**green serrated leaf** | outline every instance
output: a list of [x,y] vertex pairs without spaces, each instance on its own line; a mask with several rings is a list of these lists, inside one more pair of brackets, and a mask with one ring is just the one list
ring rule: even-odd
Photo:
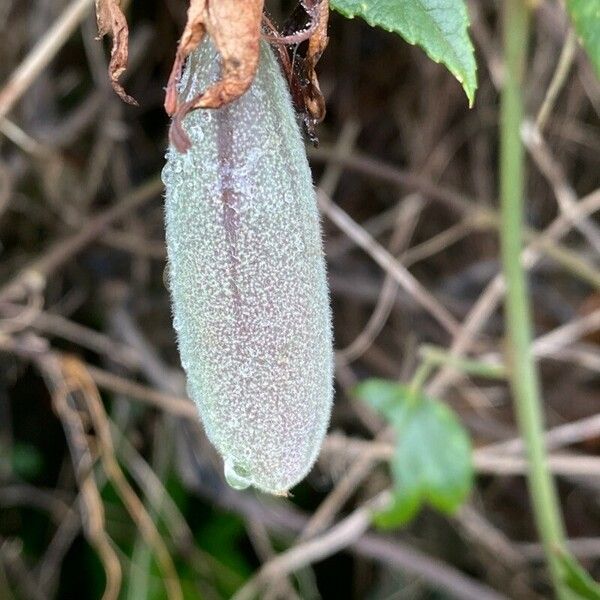
[[372,26],[378,26],[400,35],[409,43],[419,45],[431,59],[446,66],[462,85],[471,107],[477,86],[476,65],[473,46],[467,31],[469,20],[467,9],[464,0],[331,0],[331,7],[350,19],[358,15]]
[[559,560],[564,571],[563,578],[564,583],[568,586],[569,590],[574,593],[577,597],[586,600],[600,600],[600,585],[592,579],[585,569],[577,562],[575,558],[568,554],[560,552],[559,556]]
[[575,30],[589,56],[599,78],[600,76],[600,0],[567,0],[567,8]]

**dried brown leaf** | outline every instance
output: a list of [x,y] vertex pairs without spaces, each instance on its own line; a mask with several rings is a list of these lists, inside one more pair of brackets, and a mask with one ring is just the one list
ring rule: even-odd
[[121,4],[120,0],[95,0],[97,21],[99,34],[99,39],[108,34],[112,37],[111,59],[109,65],[108,71],[112,87],[122,100],[129,104],[137,106],[138,104],[134,98],[127,94],[122,86],[118,81],[121,75],[126,69],[128,61],[128,41],[129,33],[126,19],[121,9]]
[[314,0],[314,8],[316,15],[317,24],[314,32],[309,39],[309,45],[306,57],[304,62],[305,66],[305,72],[310,83],[307,87],[306,98],[307,111],[315,124],[321,123],[325,116],[326,110],[325,101],[321,92],[315,68],[317,63],[320,59],[328,43],[329,39],[327,33],[329,10],[329,4],[328,0]]
[[78,505],[82,515],[82,524],[85,535],[96,550],[105,570],[106,580],[103,600],[117,600],[121,588],[122,574],[120,563],[106,529],[104,505],[94,477],[94,464],[96,459],[89,442],[84,414],[79,411],[73,401],[77,385],[65,370],[62,358],[49,354],[39,358],[39,364],[51,391],[53,407],[63,426],[71,455],[76,479],[80,490],[80,501]]
[[77,356],[63,355],[59,359],[65,381],[69,382],[73,392],[81,397],[83,407],[93,429],[98,448],[99,457],[105,472],[128,512],[136,524],[143,538],[154,553],[158,566],[162,573],[162,582],[165,587],[166,597],[172,600],[182,600],[183,596],[179,579],[168,548],[145,506],[127,480],[117,460],[110,430],[110,423],[105,411],[98,388],[92,378],[86,365]]
[[[218,108],[239,98],[249,87],[257,71],[261,33],[261,23],[264,0],[247,0],[241,4],[238,0],[190,0],[186,26],[181,37],[166,91],[165,110],[173,119],[169,138],[176,148],[184,152],[190,147],[190,141],[182,126],[182,120],[189,111],[201,108]],[[309,22],[303,29],[280,35],[265,16],[264,23],[271,33],[262,36],[278,46],[281,65],[286,72],[295,106],[303,116],[309,136],[315,141],[314,127],[325,117],[325,104],[314,68],[328,43],[327,30],[329,7],[329,0],[302,0],[301,4],[305,20],[308,14]],[[200,43],[206,34],[210,36],[221,57],[222,68],[220,80],[196,97],[184,103],[179,96],[177,88],[186,58]],[[293,65],[283,46],[305,43],[306,47],[302,57],[295,53]]]
[[[171,133],[171,138],[177,147],[185,151],[189,146],[189,141],[181,127],[181,120],[189,111],[201,108],[218,108],[239,98],[248,88],[252,82],[258,66],[261,18],[264,0],[191,0],[188,11],[187,22],[181,38],[167,87],[165,102],[165,108],[168,114],[174,117]],[[198,96],[187,102],[182,102],[178,95],[177,87],[185,60],[202,40],[206,33],[210,36],[221,57],[221,79]]]
[[[283,35],[278,34],[274,26],[267,17],[264,17],[265,26],[272,33],[263,36],[278,46],[280,64],[287,76],[291,94],[296,110],[302,115],[308,136],[316,145],[317,139],[315,131],[316,125],[324,120],[326,109],[325,103],[317,78],[315,67],[328,43],[327,31],[329,11],[329,0],[302,0],[286,24]],[[293,53],[289,53],[283,46],[294,45]],[[307,14],[310,18],[308,25],[304,25]],[[307,40],[307,44],[297,45]]]

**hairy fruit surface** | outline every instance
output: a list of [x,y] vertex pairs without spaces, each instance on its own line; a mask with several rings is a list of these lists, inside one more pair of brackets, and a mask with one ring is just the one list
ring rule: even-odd
[[[263,41],[257,75],[249,90],[235,102],[215,110],[194,110],[182,122],[192,147],[186,154],[170,147],[163,176],[166,187],[166,231],[174,320],[182,363],[187,375],[189,394],[198,407],[207,435],[224,458],[226,479],[236,489],[252,485],[269,493],[284,493],[304,477],[316,459],[328,425],[332,399],[333,360],[330,311],[318,211],[308,163],[287,87],[270,47]],[[183,102],[193,97],[219,79],[219,56],[208,39],[189,58],[179,87]]]

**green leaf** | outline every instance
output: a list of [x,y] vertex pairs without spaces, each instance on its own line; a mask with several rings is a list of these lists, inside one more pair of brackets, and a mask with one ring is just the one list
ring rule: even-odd
[[567,0],[567,8],[575,30],[588,54],[599,78],[600,76],[600,0]]
[[415,488],[411,489],[405,489],[403,493],[396,492],[389,506],[375,514],[373,521],[378,527],[386,529],[394,528],[408,522],[414,518],[422,506],[422,502],[419,490]]
[[462,85],[471,106],[472,106],[477,85],[474,50],[468,34],[469,17],[464,0],[331,0],[331,7],[350,19],[358,15],[372,26],[378,26],[400,35],[409,43],[419,45],[433,61],[443,63]]
[[563,577],[564,583],[568,586],[569,590],[575,594],[579,598],[587,600],[600,600],[600,585],[592,579],[585,569],[569,554],[562,552],[559,555],[559,559],[564,572]]
[[395,527],[411,520],[423,505],[427,504],[444,513],[453,513],[467,497],[473,484],[472,449],[469,436],[453,411],[441,402],[421,395],[411,396],[406,386],[390,381],[379,379],[369,379],[355,387],[355,394],[379,411],[394,427],[397,433],[397,443],[391,467],[394,484],[394,498],[390,506],[375,516],[375,523],[383,527]]
[[408,392],[406,386],[389,380],[374,378],[370,378],[355,386],[354,391],[355,396],[367,403],[389,421],[395,423],[400,420],[407,404],[406,400]]

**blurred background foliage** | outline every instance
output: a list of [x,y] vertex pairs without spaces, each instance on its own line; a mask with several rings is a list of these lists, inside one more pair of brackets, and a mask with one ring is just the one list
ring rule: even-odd
[[[500,270],[498,230],[498,91],[504,76],[497,1],[468,3],[480,84],[471,110],[460,85],[445,69],[395,35],[332,12],[329,47],[318,66],[329,114],[318,130],[320,146],[308,150],[316,184],[334,200],[323,219],[338,354],[336,400],[329,438],[316,468],[288,499],[270,499],[253,492],[234,492],[223,484],[222,466],[204,437],[185,396],[166,289],[160,174],[164,160],[168,120],[161,105],[177,42],[186,20],[184,0],[132,0],[126,10],[130,31],[130,65],[123,82],[140,107],[125,106],[111,91],[106,74],[109,43],[98,43],[91,3],[75,28],[0,126],[0,282],[21,284],[24,302],[0,291],[0,598],[101,598],[110,579],[122,579],[119,598],[175,598],[179,588],[184,598],[230,598],[265,562],[293,545],[306,525],[329,527],[332,520],[360,517],[369,500],[391,485],[386,421],[353,393],[355,384],[374,376],[409,384],[420,364],[419,348],[426,343],[447,349],[454,337],[405,289],[356,244],[356,233],[365,232],[409,271],[460,326]],[[474,489],[460,510],[447,517],[427,507],[401,528],[385,533],[355,529],[348,548],[335,548],[288,578],[271,577],[260,598],[544,598],[551,594],[532,517],[520,455],[498,444],[518,436],[507,382],[474,375],[463,376],[443,366],[426,390],[453,410],[474,445]],[[572,550],[593,576],[600,576],[600,429],[598,422],[600,356],[597,221],[592,217],[545,244],[530,281],[548,428],[574,423],[573,431],[550,449]],[[529,155],[526,207],[527,226],[540,232],[561,216],[566,198],[595,210],[600,182],[600,87],[591,62],[574,42],[572,60],[540,141],[526,140]],[[570,33],[561,3],[545,0],[536,4],[525,92],[526,114],[533,120],[545,98]],[[3,1],[0,6],[0,82],[4,82],[71,3],[53,0]],[[471,338],[470,356],[487,362],[502,359],[505,342],[501,304],[497,301]],[[293,3],[272,1],[267,6],[276,23],[283,23]],[[345,485],[347,498],[329,514],[318,507]],[[541,337],[570,324],[575,327],[545,340]],[[340,231],[344,213],[354,220]],[[44,276],[43,289],[29,267]]]

